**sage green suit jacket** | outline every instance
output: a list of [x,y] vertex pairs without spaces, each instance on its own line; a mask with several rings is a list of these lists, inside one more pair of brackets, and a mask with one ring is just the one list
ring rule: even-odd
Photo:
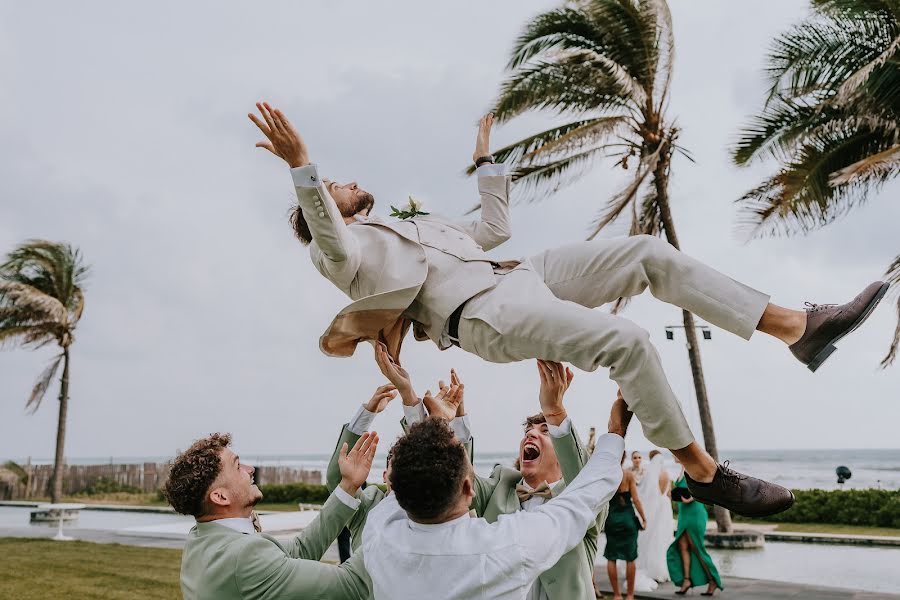
[[185,600],[255,600],[294,599],[363,600],[370,596],[371,583],[364,569],[361,552],[339,567],[318,562],[356,511],[331,495],[318,515],[288,546],[265,534],[245,534],[214,522],[197,523],[190,532],[183,552],[181,572],[181,588]]
[[[351,549],[356,553],[362,541],[362,534],[367,518],[368,512],[384,498],[385,492],[375,485],[369,485],[364,489],[357,491],[356,498],[362,503],[347,525],[351,533]],[[360,436],[350,431],[346,423],[342,428],[337,444],[328,465],[326,472],[326,485],[330,493],[339,484],[341,477],[338,462],[340,450],[344,443],[348,443],[348,448],[352,448]],[[473,454],[474,440],[470,440],[465,446],[471,461]],[[409,428],[405,418],[400,422],[404,432]]]
[[[595,600],[593,582],[593,565],[597,550],[597,538],[606,517],[607,510],[603,509],[594,523],[586,532],[583,543],[562,556],[558,562],[539,577],[542,587],[550,600]],[[514,513],[522,509],[514,488],[523,481],[521,473],[514,469],[497,465],[489,478],[477,477],[475,487],[476,495],[471,506],[477,514],[490,522],[495,522],[500,515]],[[554,498],[563,491],[567,482],[571,482],[586,463],[589,457],[573,425],[568,436],[552,439],[564,480],[551,489]]]

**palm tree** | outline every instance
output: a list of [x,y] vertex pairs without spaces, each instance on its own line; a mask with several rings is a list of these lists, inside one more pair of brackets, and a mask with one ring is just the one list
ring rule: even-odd
[[[551,111],[568,122],[531,135],[494,153],[497,160],[513,163],[512,178],[518,182],[519,201],[540,199],[582,176],[599,158],[612,157],[621,168],[632,171],[627,185],[600,208],[587,236],[589,240],[624,215],[630,218],[630,234],[663,235],[675,248],[680,248],[670,207],[668,188],[672,159],[676,151],[691,158],[677,143],[679,129],[667,113],[674,56],[674,41],[670,10],[665,0],[579,0],[533,17],[516,41],[507,68],[510,76],[503,84],[493,112],[500,123],[529,111]],[[693,315],[683,310],[688,349],[706,449],[715,459],[718,455]],[[716,506],[715,513],[720,532],[731,530],[729,512]],[[613,310],[625,304],[621,299]]]
[[[741,166],[769,156],[779,162],[778,172],[739,199],[744,224],[754,236],[803,234],[830,223],[866,201],[869,194],[900,173],[900,2],[896,0],[812,0],[812,15],[776,39],[766,61],[770,86],[764,107],[743,130],[733,152],[734,161]],[[890,349],[881,364],[884,368],[894,361],[900,340],[900,317]],[[900,255],[887,269],[887,279],[896,286],[900,281]]]
[[59,397],[59,411],[55,458],[51,495],[52,502],[58,502],[61,496],[67,409],[69,397],[70,347],[74,339],[74,332],[84,308],[83,285],[88,269],[83,263],[79,251],[66,244],[37,240],[30,240],[13,250],[0,267],[0,346],[13,345],[34,349],[53,344],[59,345],[60,352],[41,374],[32,389],[25,408],[31,413],[37,410],[61,363],[63,367]]

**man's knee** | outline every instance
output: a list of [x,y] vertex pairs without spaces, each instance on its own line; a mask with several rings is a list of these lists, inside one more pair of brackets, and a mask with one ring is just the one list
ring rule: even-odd
[[677,251],[670,243],[656,236],[642,234],[633,236],[636,250],[640,255],[644,261],[648,261],[652,263],[657,263],[666,261]]
[[613,362],[618,364],[619,368],[634,364],[643,365],[649,356],[653,356],[654,352],[648,331],[628,320],[623,320],[616,329],[615,341],[616,351],[616,356]]

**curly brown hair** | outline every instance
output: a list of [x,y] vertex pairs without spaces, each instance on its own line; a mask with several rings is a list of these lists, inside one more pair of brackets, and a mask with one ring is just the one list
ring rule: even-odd
[[175,458],[164,488],[164,493],[169,503],[178,513],[200,517],[205,514],[207,492],[219,474],[222,466],[221,455],[223,450],[231,444],[231,433],[213,433],[208,436],[195,441],[190,447]]
[[445,515],[458,500],[463,480],[470,475],[470,466],[464,446],[456,437],[446,421],[437,417],[431,417],[413,425],[405,436],[401,437],[394,445],[392,454],[390,482],[399,504],[414,519],[422,521],[434,520]]
[[536,425],[543,424],[547,422],[545,417],[542,412],[531,416],[527,417],[523,423],[524,429],[527,432],[531,428]]

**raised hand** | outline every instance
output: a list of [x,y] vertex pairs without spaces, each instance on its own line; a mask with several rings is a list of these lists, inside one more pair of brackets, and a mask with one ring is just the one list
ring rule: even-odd
[[563,401],[564,396],[575,374],[568,368],[559,363],[538,359],[537,364],[541,382],[539,396],[541,410],[548,423],[555,426],[560,425],[567,416]]
[[365,432],[357,441],[352,449],[348,451],[348,444],[344,443],[339,453],[338,464],[342,478],[340,485],[344,491],[354,497],[359,488],[366,480],[370,472],[378,443],[378,436],[376,432]]
[[252,113],[247,114],[249,118],[262,132],[266,137],[268,141],[257,142],[256,147],[265,149],[286,161],[291,168],[303,166],[309,164],[308,148],[300,135],[280,110],[272,108],[267,102],[257,102],[256,106],[262,116],[262,120]]
[[475,150],[473,154],[473,162],[480,157],[490,155],[490,134],[494,119],[493,113],[488,113],[480,119],[476,142]]
[[377,342],[374,349],[376,362],[381,372],[398,391],[404,404],[411,406],[417,405],[419,401],[415,394],[410,377],[407,371],[395,362],[388,352],[385,344]]
[[455,369],[451,368],[451,374],[450,378],[452,386],[453,384],[461,386],[461,388],[459,395],[459,403],[457,408],[456,417],[461,417],[466,415],[466,412],[464,402],[464,387]]
[[391,400],[396,397],[396,387],[392,384],[385,384],[378,387],[370,400],[366,403],[365,407],[368,411],[376,414],[382,412]]
[[624,438],[633,414],[628,408],[620,389],[619,388],[617,397],[612,406],[608,426],[608,432],[617,434]]
[[423,402],[429,414],[450,421],[456,416],[460,404],[463,400],[464,394],[464,384],[451,382],[451,385],[447,386],[442,380],[438,382],[439,390],[435,396],[432,396],[430,390],[426,391]]

